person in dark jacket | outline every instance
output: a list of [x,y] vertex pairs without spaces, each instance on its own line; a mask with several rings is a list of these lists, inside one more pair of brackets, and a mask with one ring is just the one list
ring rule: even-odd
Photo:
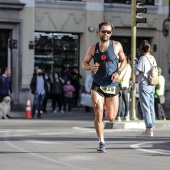
[[79,74],[78,69],[77,67],[73,67],[72,71],[70,75],[71,84],[74,86],[75,90],[73,99],[74,101],[73,105],[75,106],[73,107],[77,107],[78,105],[79,96],[79,92],[81,87],[79,80],[82,79],[82,76]]
[[[1,103],[6,96],[10,96],[11,98],[12,93],[11,78],[11,70],[10,68],[6,68],[4,74],[3,73],[0,77],[0,101]],[[13,118],[8,114],[7,113],[6,117],[11,118]]]
[[12,92],[11,81],[11,75],[10,77],[11,73],[11,69],[7,68],[6,67],[4,74],[3,73],[0,77],[0,102],[2,102],[4,98],[4,97],[9,96],[10,96]]
[[34,98],[32,112],[32,117],[34,117],[37,109],[38,112],[37,115],[37,118],[42,118],[41,115],[40,111],[41,111],[43,101],[46,93],[48,89],[47,82],[45,78],[42,74],[42,70],[41,69],[37,69],[36,72],[36,74],[34,74],[31,81],[30,86],[32,93],[33,95],[34,93]]
[[[52,108],[54,113],[61,112],[59,113],[63,113],[62,106],[62,98],[63,88],[64,80],[60,77],[59,77],[58,73],[54,73],[54,74],[51,84],[51,89],[50,87],[51,93],[50,91],[52,102]],[[56,110],[56,101],[58,104],[58,110]]]

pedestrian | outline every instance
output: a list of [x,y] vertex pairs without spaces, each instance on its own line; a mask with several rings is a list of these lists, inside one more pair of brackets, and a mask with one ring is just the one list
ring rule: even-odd
[[160,96],[164,97],[165,89],[165,79],[163,75],[161,74],[162,72],[162,70],[159,66],[158,68],[158,85],[156,85],[155,90],[155,96],[154,94],[155,100],[155,111],[157,119],[162,120],[166,120],[166,116],[164,110],[163,105],[164,104],[160,103],[159,98]]
[[[66,84],[67,80],[69,80],[70,73],[69,69],[69,65],[65,66],[63,66],[61,72],[58,73],[59,77],[61,77],[64,81],[63,85],[64,84]],[[64,90],[62,93],[62,101],[63,107],[65,102],[64,99]]]
[[70,76],[71,84],[74,86],[75,90],[73,100],[74,103],[73,104],[74,107],[77,107],[78,106],[79,94],[81,88],[80,81],[78,80],[82,79],[82,77],[80,73],[79,75],[78,69],[75,65],[72,69],[71,74],[70,72]]
[[[94,119],[94,123],[97,135],[99,139],[99,146],[97,149],[98,152],[106,152],[105,147],[104,135],[103,112],[104,105],[106,109],[105,114],[106,118],[110,121],[113,121],[117,115],[119,104],[119,77],[127,62],[123,50],[121,43],[117,41],[111,41],[110,38],[112,34],[113,29],[113,25],[108,22],[102,22],[99,26],[98,32],[97,32],[100,38],[99,42],[90,46],[88,50],[84,60],[82,64],[82,68],[86,70],[94,71],[94,78],[91,90],[91,95],[92,103],[94,110],[95,117]],[[90,62],[93,58],[95,64],[91,65]]]
[[119,109],[117,117],[118,122],[119,121],[121,121],[121,114],[123,110],[123,102],[125,107],[124,111],[125,109],[125,113],[126,114],[122,115],[122,120],[126,121],[130,121],[129,114],[130,103],[129,100],[129,88],[131,76],[132,71],[130,63],[130,59],[128,57],[127,60],[127,64],[123,71],[122,72],[120,78],[121,76],[120,81],[120,88],[121,88],[120,92],[121,94],[119,98]]
[[140,49],[142,54],[140,58],[138,63],[136,64],[134,69],[135,75],[137,75],[139,86],[139,96],[140,104],[143,116],[145,123],[146,128],[145,131],[139,136],[145,136],[149,137],[153,136],[153,128],[155,125],[155,119],[154,100],[155,86],[148,83],[148,77],[150,72],[152,68],[150,61],[154,66],[158,66],[154,57],[151,53],[151,47],[150,43],[146,40],[144,40],[141,44]]
[[[12,93],[11,78],[11,70],[10,68],[6,68],[4,72],[0,77],[0,102],[2,102],[4,98],[4,97],[9,96],[11,97]],[[7,113],[6,117],[11,118],[13,118],[8,114]]]
[[64,81],[64,85],[67,81],[68,79],[69,81],[69,73],[70,75],[69,71],[69,67],[67,66],[63,66],[61,72],[58,73],[59,77],[61,77]]
[[[59,113],[64,113],[64,111],[62,109],[62,96],[63,90],[64,80],[60,77],[59,77],[58,73],[54,73],[53,78],[51,84],[51,89],[50,87],[51,93],[50,91],[52,102],[52,108],[54,113],[61,112]],[[56,108],[56,101],[58,105],[58,111]]]
[[[86,77],[85,82],[85,90],[86,94],[89,94],[90,95],[92,85],[93,81],[93,74],[95,73],[92,72]],[[91,112],[91,107],[89,106],[85,106],[85,111],[87,112]]]
[[37,110],[37,118],[42,118],[41,113],[42,104],[44,100],[46,92],[47,92],[48,88],[47,83],[45,77],[44,77],[41,69],[37,69],[36,72],[35,74],[34,72],[30,85],[31,91],[34,96],[32,111],[32,117],[33,119],[36,113]]
[[66,107],[68,106],[68,111],[71,112],[72,108],[73,92],[74,94],[75,89],[73,85],[72,85],[70,80],[67,80],[67,81],[63,88],[64,90],[64,111],[66,111]]
[[47,73],[44,75],[47,83],[47,87],[48,87],[43,101],[41,111],[45,113],[47,113],[47,105],[50,93],[50,85],[51,79],[48,75]]

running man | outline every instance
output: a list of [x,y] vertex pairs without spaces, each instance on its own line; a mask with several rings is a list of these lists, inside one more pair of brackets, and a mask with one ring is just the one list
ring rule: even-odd
[[[94,124],[99,141],[99,146],[97,149],[98,152],[106,152],[105,147],[104,135],[103,112],[103,106],[105,105],[106,110],[105,115],[108,120],[111,121],[115,120],[115,118],[118,112],[119,102],[119,81],[121,72],[125,67],[127,63],[126,59],[121,43],[116,41],[111,41],[110,38],[112,34],[113,29],[113,25],[108,22],[102,22],[99,26],[98,34],[100,38],[99,42],[90,46],[88,50],[84,60],[82,64],[82,68],[86,70],[94,71],[94,79],[91,90],[91,97],[95,115]],[[90,62],[93,58],[94,65],[90,65]]]

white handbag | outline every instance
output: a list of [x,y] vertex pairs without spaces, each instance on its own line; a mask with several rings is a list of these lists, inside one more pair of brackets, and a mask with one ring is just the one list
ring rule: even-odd
[[88,94],[82,93],[81,95],[81,99],[80,104],[84,106],[87,106],[92,107],[91,96],[92,95]]

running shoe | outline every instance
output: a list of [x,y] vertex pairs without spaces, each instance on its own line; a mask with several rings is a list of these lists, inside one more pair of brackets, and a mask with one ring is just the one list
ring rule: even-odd
[[129,116],[128,118],[127,116],[122,119],[124,121],[130,121]]
[[137,136],[140,137],[153,137],[153,135],[154,137],[153,132],[142,132],[142,133]]
[[121,119],[118,115],[117,120],[119,122],[121,122]]
[[57,110],[53,110],[53,113],[57,113]]
[[105,148],[106,150],[105,143],[100,142],[99,145],[98,149],[97,147],[97,152],[101,153],[105,153],[106,152]]

